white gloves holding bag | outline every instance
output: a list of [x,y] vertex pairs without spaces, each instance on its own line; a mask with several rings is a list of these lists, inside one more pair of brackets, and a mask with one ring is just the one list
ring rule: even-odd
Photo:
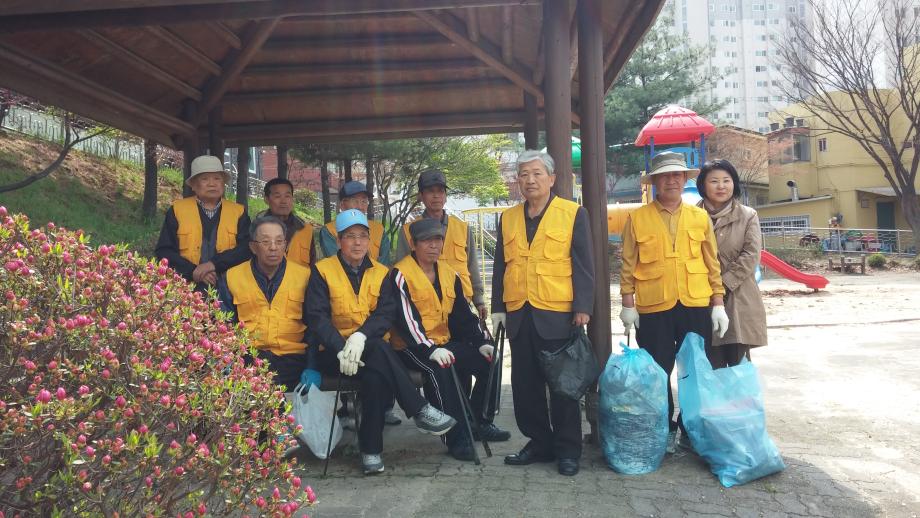
[[724,305],[718,305],[712,307],[711,315],[713,334],[718,336],[720,338],[724,337],[729,327],[729,318],[725,310]]
[[620,318],[622,322],[627,333],[631,330],[634,325],[637,330],[639,327],[639,315],[635,307],[623,307],[620,313]]
[[355,332],[348,338],[342,351],[337,354],[340,364],[340,371],[343,375],[352,376],[356,374],[359,366],[365,366],[361,360],[367,336],[360,332]]
[[506,328],[506,313],[501,312],[499,313],[492,313],[491,317],[492,325],[492,331],[497,333],[499,324]]

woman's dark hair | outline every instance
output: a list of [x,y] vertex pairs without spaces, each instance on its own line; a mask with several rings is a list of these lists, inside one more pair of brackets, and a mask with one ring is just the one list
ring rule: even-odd
[[701,169],[696,181],[697,189],[701,197],[706,198],[705,182],[708,174],[715,170],[722,170],[728,173],[733,182],[733,192],[732,197],[736,199],[740,198],[741,194],[741,184],[739,176],[735,167],[728,160],[722,159],[716,159],[705,163]]

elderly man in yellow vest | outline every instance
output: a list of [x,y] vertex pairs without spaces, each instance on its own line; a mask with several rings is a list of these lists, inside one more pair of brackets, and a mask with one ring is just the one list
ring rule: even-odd
[[[723,336],[728,327],[728,318],[723,305],[724,290],[717,251],[717,244],[710,218],[702,208],[682,202],[682,193],[687,180],[695,178],[699,171],[687,167],[683,154],[663,151],[653,158],[649,172],[641,181],[654,186],[655,200],[631,213],[625,225],[622,236],[623,243],[621,277],[622,310],[620,316],[627,333],[634,325],[637,330],[637,344],[648,351],[669,376],[673,369],[677,352],[686,334],[692,332],[702,335],[709,350],[713,331]],[[668,451],[674,453],[678,443],[678,429],[683,427],[678,416],[677,421],[670,421]],[[667,397],[670,417],[674,412],[673,397],[669,386]],[[680,440],[681,446],[688,446],[689,442],[684,433]]]
[[264,189],[264,199],[268,207],[261,215],[268,215],[275,216],[285,224],[288,241],[288,250],[286,256],[288,260],[304,266],[309,267],[314,261],[315,254],[313,245],[314,225],[303,221],[294,211],[293,185],[288,179],[280,178],[273,178],[266,183]]
[[307,291],[307,321],[311,330],[311,341],[325,349],[318,357],[319,370],[329,373],[337,371],[345,376],[358,378],[361,383],[362,420],[358,431],[364,473],[370,475],[382,472],[385,468],[382,460],[384,416],[387,406],[393,397],[421,431],[436,435],[447,433],[457,422],[425,402],[413,384],[406,368],[386,341],[398,301],[388,280],[388,268],[369,257],[368,247],[371,236],[366,216],[360,211],[352,209],[341,212],[336,220],[339,249],[336,255],[320,260],[314,265]]
[[552,393],[548,410],[546,396],[546,381],[538,359],[540,351],[555,351],[565,345],[576,326],[586,325],[590,319],[594,301],[594,271],[587,211],[572,201],[554,195],[551,190],[555,180],[553,159],[549,154],[527,149],[518,158],[518,183],[526,201],[507,210],[502,215],[498,231],[493,273],[492,314],[493,327],[505,324],[510,341],[513,360],[511,378],[516,422],[520,431],[531,440],[519,453],[505,457],[505,464],[516,465],[557,461],[558,473],[567,476],[577,475],[582,448],[580,402]]
[[232,267],[249,259],[250,253],[248,246],[250,220],[243,206],[223,198],[225,185],[229,177],[219,158],[212,156],[201,156],[194,159],[191,165],[191,176],[186,182],[195,195],[176,201],[167,212],[155,250],[157,260],[167,259],[169,266],[189,281],[196,283],[196,290],[216,285],[219,276]]
[[[455,418],[462,418],[463,407],[452,374],[444,369],[455,363],[459,378],[466,381],[475,376],[476,382],[472,390],[471,407],[475,416],[482,416],[485,405],[494,400],[494,392],[488,395],[486,386],[493,348],[477,316],[473,313],[463,290],[461,278],[448,262],[440,258],[444,243],[445,229],[437,219],[423,218],[409,225],[413,252],[394,265],[391,277],[400,300],[396,325],[400,338],[393,343],[399,348],[406,365],[426,375],[425,393],[428,400]],[[489,441],[506,441],[511,435],[489,422],[481,422],[478,429],[473,430],[475,437],[469,437],[465,428],[458,427],[447,434],[448,453],[459,460],[473,460],[475,456],[472,440],[481,437]]]
[[[370,195],[364,183],[356,181],[351,181],[344,184],[339,191],[339,210],[343,211],[352,209],[358,210],[366,215],[370,201]],[[386,265],[390,265],[390,250],[391,246],[389,236],[385,233],[383,225],[379,222],[369,219],[370,239],[368,253],[371,259]],[[319,232],[319,239],[322,253],[324,257],[330,257],[335,255],[338,248],[337,234],[334,220],[325,225]]]
[[[448,215],[445,209],[447,198],[447,182],[444,173],[436,168],[421,172],[418,182],[418,196],[424,206],[424,210],[418,219],[428,218],[440,221],[446,230],[441,258],[457,271],[462,283],[464,296],[472,301],[476,308],[479,316],[484,319],[488,316],[488,310],[485,304],[483,283],[480,274],[479,255],[473,239],[472,230],[467,223],[456,217]],[[404,225],[397,242],[395,261],[397,262],[411,253],[411,238],[409,230],[411,222]]]
[[304,371],[312,366],[308,354],[308,347],[305,342],[304,297],[310,274],[310,269],[285,259],[287,243],[284,224],[274,216],[260,216],[253,221],[251,230],[252,240],[249,244],[253,258],[228,270],[226,277],[218,282],[218,293],[224,310],[231,312],[251,333],[260,359],[268,362],[269,367],[275,374],[275,382],[289,392],[294,389]]

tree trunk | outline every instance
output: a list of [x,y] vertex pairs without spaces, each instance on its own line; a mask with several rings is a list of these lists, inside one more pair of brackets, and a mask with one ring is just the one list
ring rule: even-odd
[[277,146],[277,177],[283,179],[288,179],[288,164],[287,160],[288,146]]
[[[906,220],[913,232],[914,253],[920,255],[920,197],[917,196],[915,189],[911,188],[903,189],[901,197],[899,201]],[[902,247],[907,248],[903,243]]]
[[247,145],[243,144],[238,147],[237,166],[236,201],[248,209],[249,187],[249,173],[250,149]]
[[369,202],[367,214],[369,219],[374,219],[374,206],[375,197],[374,193],[375,189],[374,164],[373,159],[367,158],[365,162],[366,176],[366,186],[369,197]]
[[352,174],[352,170],[353,162],[350,158],[343,161],[344,177],[344,182],[349,182],[353,180]]
[[143,218],[147,221],[151,221],[156,217],[157,213],[157,145],[153,140],[144,140],[144,190],[142,206],[142,212]]
[[323,212],[324,222],[327,223],[332,220],[331,202],[330,195],[329,174],[328,161],[323,160],[320,167],[321,179],[321,188],[323,207]]

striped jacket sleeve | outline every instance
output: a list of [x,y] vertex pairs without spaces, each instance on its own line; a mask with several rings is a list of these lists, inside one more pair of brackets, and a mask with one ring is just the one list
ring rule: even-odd
[[412,300],[406,280],[398,269],[393,269],[390,275],[398,295],[399,303],[395,320],[396,328],[411,350],[416,353],[428,356],[428,350],[435,345],[427,336],[419,313]]

